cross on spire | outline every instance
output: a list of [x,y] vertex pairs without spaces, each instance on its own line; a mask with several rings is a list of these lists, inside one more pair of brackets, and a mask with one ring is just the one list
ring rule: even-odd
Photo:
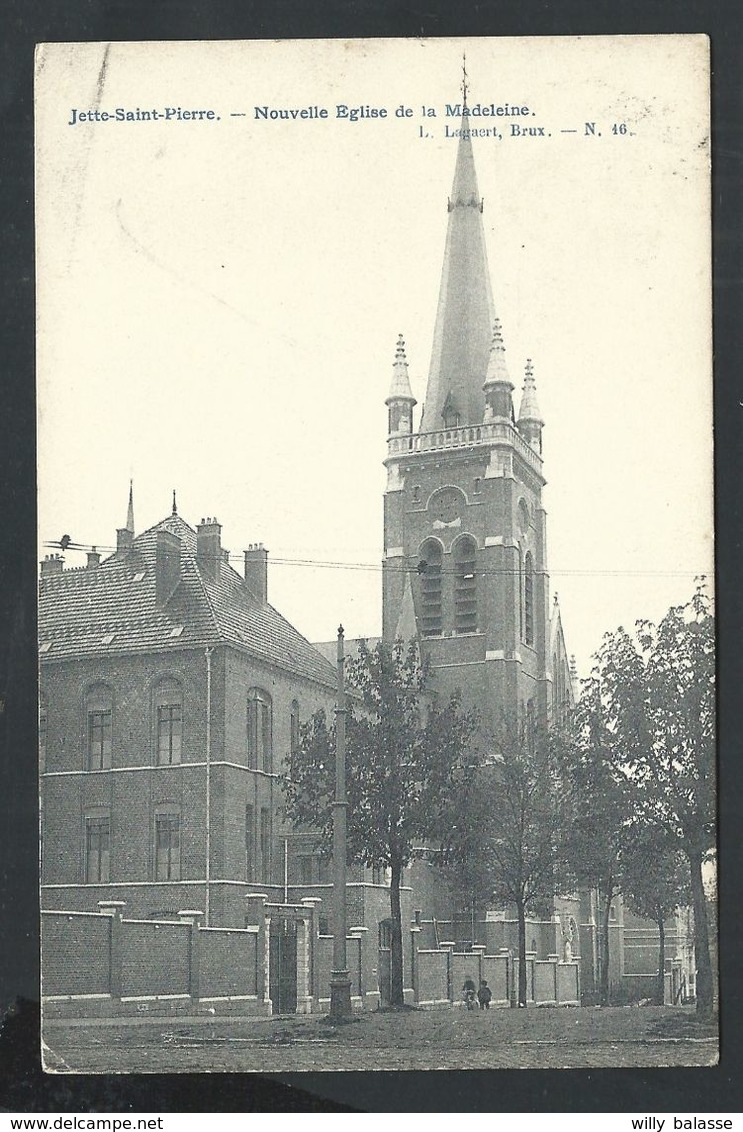
[[466,65],[466,52],[463,52],[462,71],[463,76],[461,86],[463,97],[463,106],[467,107],[467,95],[469,87],[468,88]]

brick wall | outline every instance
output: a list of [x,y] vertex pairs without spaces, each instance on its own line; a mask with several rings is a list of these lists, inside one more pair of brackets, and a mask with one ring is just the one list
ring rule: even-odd
[[449,997],[448,980],[448,952],[435,950],[419,950],[417,954],[418,968],[418,1001],[423,1003],[447,1001]]
[[124,921],[122,935],[122,997],[149,995],[189,994],[189,926],[184,924],[157,922]]
[[258,934],[242,930],[219,929],[204,929],[199,932],[200,966],[200,996],[204,998],[228,996],[253,995],[257,994],[256,967]]
[[42,992],[44,996],[63,995],[108,994],[110,987],[110,919],[97,914],[55,912],[42,915],[41,949],[42,963]]

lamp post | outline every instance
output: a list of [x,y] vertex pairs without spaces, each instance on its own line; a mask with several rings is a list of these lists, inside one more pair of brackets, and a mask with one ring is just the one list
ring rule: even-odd
[[336,788],[333,806],[333,925],[334,940],[333,949],[333,968],[330,981],[330,1017],[334,1022],[351,1017],[350,977],[347,967],[346,942],[346,829],[347,809],[345,767],[346,743],[346,701],[344,677],[344,631],[341,625],[338,630],[337,657],[337,704],[335,712],[336,720]]

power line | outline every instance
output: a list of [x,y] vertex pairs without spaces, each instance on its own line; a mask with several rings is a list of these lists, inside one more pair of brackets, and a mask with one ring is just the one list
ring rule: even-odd
[[[415,565],[392,565],[392,559],[385,563],[349,562],[306,558],[272,557],[269,559],[272,566],[276,565],[317,569],[330,569],[360,572],[416,574],[425,573],[420,570],[418,561]],[[707,576],[711,570],[647,569],[635,570],[549,567],[541,570],[535,569],[534,573],[538,575],[548,574],[554,577],[645,577],[690,578]],[[520,572],[516,569],[499,569],[488,567],[468,571],[478,577],[516,577]],[[114,546],[89,545],[70,542],[66,547],[71,550],[113,553],[117,550]],[[243,563],[243,553],[232,553],[228,555],[199,556],[203,559]],[[436,572],[436,576],[460,576],[460,570],[443,568]],[[43,546],[59,548],[60,542],[47,542]]]

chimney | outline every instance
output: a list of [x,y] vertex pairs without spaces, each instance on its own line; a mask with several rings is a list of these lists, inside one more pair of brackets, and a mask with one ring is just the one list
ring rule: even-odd
[[61,574],[64,568],[64,559],[58,555],[47,555],[41,562],[41,576],[45,577],[53,575]]
[[134,537],[133,531],[128,528],[117,528],[117,552],[124,552],[130,550],[132,546]]
[[220,564],[222,560],[221,535],[221,526],[216,518],[206,517],[197,527],[197,565],[204,576],[215,581],[219,576]]
[[94,568],[100,565],[101,556],[94,546],[90,551],[87,552],[87,568]]
[[267,562],[268,552],[261,543],[251,544],[244,554],[244,574],[246,583],[251,592],[260,604],[265,604],[267,600]]
[[158,605],[164,605],[173,593],[180,579],[181,573],[180,568],[181,540],[173,533],[164,529],[157,530],[155,574],[156,578],[156,601]]

